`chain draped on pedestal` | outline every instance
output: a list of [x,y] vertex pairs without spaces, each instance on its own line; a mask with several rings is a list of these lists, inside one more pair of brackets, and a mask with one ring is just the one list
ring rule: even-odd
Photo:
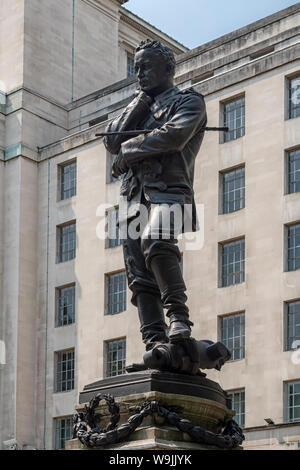
[[[168,409],[157,401],[145,402],[140,407],[135,409],[135,414],[129,418],[127,422],[117,427],[120,417],[120,410],[112,395],[107,395],[97,394],[85,407],[84,412],[75,414],[74,419],[73,438],[78,438],[82,444],[90,448],[94,448],[106,445],[114,444],[123,441],[138,428],[146,417],[155,413],[167,420],[169,424],[174,426],[182,432],[187,433],[194,442],[201,443],[218,447],[222,449],[232,449],[240,446],[245,438],[241,429],[235,421],[231,419],[226,420],[223,424],[223,429],[222,433],[218,434],[205,430],[203,427],[195,426],[187,419],[182,418],[174,411]],[[100,417],[94,413],[101,400],[106,400],[111,417],[109,424],[103,430],[99,425]]]

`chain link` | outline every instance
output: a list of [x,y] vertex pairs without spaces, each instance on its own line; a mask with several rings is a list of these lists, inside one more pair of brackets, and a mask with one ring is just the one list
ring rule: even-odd
[[[146,402],[136,409],[134,414],[123,424],[117,427],[120,417],[120,410],[112,395],[104,395],[98,394],[90,401],[89,405],[85,405],[84,412],[74,414],[73,438],[78,438],[82,444],[90,448],[98,447],[125,441],[142,423],[147,416],[157,413],[160,417],[164,417],[170,425],[174,426],[180,431],[189,435],[194,442],[215,446],[222,449],[233,449],[241,445],[245,438],[241,429],[237,423],[231,419],[226,420],[223,424],[223,433],[217,434],[209,431],[200,426],[195,426],[187,419],[182,418],[174,411],[174,407],[169,409],[162,405],[156,401]],[[95,413],[96,408],[98,407],[101,400],[105,400],[108,406],[110,417],[110,422],[103,430],[100,426],[100,416]]]

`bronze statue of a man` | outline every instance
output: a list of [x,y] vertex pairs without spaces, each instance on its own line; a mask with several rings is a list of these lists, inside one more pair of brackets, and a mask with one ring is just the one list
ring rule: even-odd
[[[186,288],[180,267],[181,255],[177,245],[177,236],[187,230],[183,224],[178,228],[172,219],[167,232],[161,216],[161,208],[176,205],[184,212],[185,205],[190,205],[191,222],[189,231],[197,231],[197,221],[193,190],[194,170],[195,160],[201,145],[207,120],[204,97],[191,88],[183,91],[174,86],[175,61],[174,54],[167,46],[155,41],[145,40],[137,48],[135,58],[135,69],[140,87],[135,98],[120,115],[107,126],[107,133],[151,129],[149,133],[135,136],[109,135],[104,140],[106,148],[114,155],[113,174],[116,177],[123,175],[121,190],[121,196],[126,197],[129,205],[128,211],[127,224],[139,216],[139,209],[142,205],[147,208],[148,217],[139,239],[128,236],[123,242],[124,257],[129,288],[132,292],[132,303],[137,306],[141,325],[142,337],[148,351],[152,350],[158,343],[168,343],[177,344],[190,338],[192,323],[189,318],[189,310],[186,304]],[[170,321],[170,330],[167,336],[163,308]]]

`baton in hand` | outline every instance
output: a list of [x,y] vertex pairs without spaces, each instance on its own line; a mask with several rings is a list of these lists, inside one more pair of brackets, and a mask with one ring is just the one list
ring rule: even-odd
[[[100,137],[111,136],[115,135],[132,136],[145,135],[154,131],[156,129],[146,130],[148,129],[144,129],[142,130],[138,130],[122,131],[118,131],[104,132],[95,134],[96,137]],[[206,127],[202,129],[205,131],[218,131],[229,132],[229,128],[227,127]]]

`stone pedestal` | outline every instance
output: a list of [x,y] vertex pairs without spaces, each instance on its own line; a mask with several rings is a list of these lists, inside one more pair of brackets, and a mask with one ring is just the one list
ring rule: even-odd
[[[234,412],[230,409],[231,405],[227,395],[218,384],[201,376],[188,376],[149,370],[144,372],[123,375],[103,380],[86,386],[80,394],[78,412],[83,411],[84,405],[99,393],[113,395],[120,408],[120,424],[125,423],[133,413],[135,408],[147,401],[157,401],[167,408],[180,407],[179,416],[189,420],[194,424],[214,433],[220,433],[224,420],[233,417]],[[166,419],[155,414],[144,419],[142,425],[135,430],[125,442],[99,448],[96,450],[217,450],[217,447],[194,443],[191,438],[166,422]],[[101,402],[97,411],[101,417],[101,427],[105,426],[109,421],[110,416],[106,404]],[[81,450],[86,449],[77,438],[67,442],[67,450]]]

